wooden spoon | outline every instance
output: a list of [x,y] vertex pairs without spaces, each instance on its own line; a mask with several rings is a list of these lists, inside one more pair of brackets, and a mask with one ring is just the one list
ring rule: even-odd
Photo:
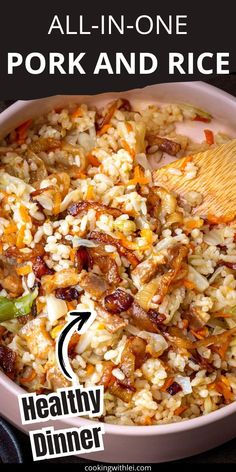
[[[153,172],[155,185],[161,186],[165,188],[169,191],[173,191],[183,197],[188,193],[192,191],[196,191],[202,195],[202,203],[198,206],[194,208],[193,213],[208,219],[213,222],[228,222],[233,220],[236,215],[236,138],[224,144],[212,149],[179,159]],[[186,179],[187,169],[187,162],[191,162],[197,166],[197,173],[196,177],[190,180]],[[174,175],[174,169],[181,171],[181,175]]]

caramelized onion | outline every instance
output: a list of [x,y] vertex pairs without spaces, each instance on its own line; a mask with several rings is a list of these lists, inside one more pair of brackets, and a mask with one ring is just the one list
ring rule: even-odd
[[42,257],[43,256],[37,256],[32,265],[32,268],[35,275],[37,279],[41,279],[42,276],[47,275],[52,275],[54,272],[54,270],[50,269],[45,262]]
[[158,146],[158,149],[163,152],[165,152],[170,155],[172,156],[176,156],[181,149],[181,145],[180,144],[169,139],[158,136],[153,134],[149,134],[147,137],[148,145],[147,149],[147,153],[149,153],[149,149],[154,146]]
[[105,251],[105,244],[100,244],[93,248],[89,248],[88,251],[90,258],[91,264],[91,268],[95,264],[98,266],[101,272],[108,282],[110,284],[119,284],[121,281],[121,279],[118,266],[114,259],[113,259],[111,255]]
[[59,272],[56,272],[52,275],[47,275],[43,276],[41,280],[42,286],[45,290],[48,294],[49,293],[56,289],[61,288],[65,288],[71,286],[77,285],[79,281],[80,275],[74,270],[76,269],[64,269]]
[[83,246],[80,246],[76,252],[75,259],[75,267],[77,268],[78,272],[81,272],[83,269],[87,271],[88,269],[92,267],[92,263],[87,247]]
[[56,289],[55,293],[55,297],[62,300],[69,301],[75,300],[79,298],[79,294],[78,290],[74,287],[70,287],[66,288],[60,288]]
[[158,288],[160,285],[160,277],[159,277],[152,280],[144,286],[141,290],[137,292],[135,298],[137,302],[144,310],[148,311],[150,307],[151,301],[153,297],[156,293]]
[[104,300],[105,307],[109,312],[114,314],[118,314],[129,309],[134,300],[133,296],[126,292],[120,289],[117,289],[116,291],[106,296]]
[[104,389],[109,388],[107,387],[115,381],[114,375],[113,377],[112,372],[112,371],[115,367],[114,363],[111,361],[104,361],[103,364],[103,373],[101,378],[99,384],[104,386]]
[[110,393],[119,398],[126,403],[129,403],[132,399],[133,393],[135,390],[135,388],[130,386],[124,385],[123,385],[119,382],[116,379],[115,381],[109,388]]
[[79,277],[79,283],[81,287],[93,297],[98,300],[106,291],[109,287],[106,281],[103,277],[90,272],[89,273],[85,272],[82,272]]
[[133,267],[137,267],[136,266],[139,262],[138,258],[135,255],[132,251],[124,247],[119,240],[114,238],[108,234],[95,231],[92,231],[90,235],[90,239],[110,245],[114,245],[121,256],[124,256],[130,263]]
[[123,214],[122,211],[116,208],[110,207],[107,205],[100,203],[92,201],[80,201],[80,202],[72,204],[67,210],[70,215],[75,216],[86,213],[89,209],[93,209],[96,211],[104,213],[111,214],[115,219]]
[[159,333],[159,330],[155,322],[141,306],[135,301],[131,306],[130,310],[129,308],[129,313],[132,318],[134,324],[140,329],[149,332],[155,333]]

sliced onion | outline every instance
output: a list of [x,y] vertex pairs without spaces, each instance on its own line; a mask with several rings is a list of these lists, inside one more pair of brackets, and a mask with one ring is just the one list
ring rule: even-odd
[[182,224],[183,222],[183,214],[179,212],[174,212],[167,217],[166,221],[166,225],[169,226],[173,224],[178,223]]
[[223,266],[219,267],[218,267],[213,274],[209,280],[209,281],[210,286],[221,273],[224,268]]
[[64,300],[58,299],[52,294],[46,296],[47,312],[49,320],[52,324],[61,317],[66,315],[68,311],[66,302]]
[[224,243],[224,229],[212,229],[212,230],[205,234],[203,238],[204,242],[208,244],[208,245],[212,245],[216,246]]
[[141,166],[146,170],[151,170],[151,167],[149,163],[145,154],[144,153],[140,153],[136,155],[136,159],[137,163]]
[[195,117],[195,116],[199,116],[210,121],[211,121],[212,117],[210,113],[206,112],[206,111],[199,108],[193,106],[193,105],[186,103],[182,104],[179,104],[180,107],[184,113],[185,117],[185,118],[189,118],[191,119]]
[[73,242],[73,246],[74,248],[77,247],[82,246],[91,248],[98,247],[98,244],[90,240],[81,238],[75,236],[69,235],[68,234],[65,238],[65,239]]
[[206,277],[205,277],[198,272],[191,266],[189,264],[188,269],[188,274],[187,279],[192,282],[193,282],[195,286],[199,292],[203,292],[209,287],[209,283]]
[[178,375],[176,377],[175,375],[175,380],[182,388],[182,390],[184,394],[188,394],[192,393],[192,389],[190,379],[189,377],[186,377]]
[[151,301],[157,290],[159,286],[159,277],[152,280],[147,284],[137,293],[135,298],[137,302],[141,307],[142,308],[147,311],[150,307]]
[[78,140],[79,144],[84,148],[86,152],[89,152],[95,145],[95,141],[88,133],[82,132],[80,134],[79,132]]
[[62,212],[66,210],[68,206],[72,203],[80,200],[80,194],[81,190],[78,188],[74,190],[73,190],[67,195],[65,197],[62,202],[60,206],[60,212]]
[[85,333],[81,335],[78,343],[75,349],[76,353],[80,354],[84,352],[88,347],[91,343],[92,340],[94,336],[94,331],[90,330]]
[[164,337],[160,334],[147,332],[148,331],[142,331],[137,334],[138,337],[140,337],[148,342],[148,351],[152,356],[156,357],[162,355],[163,352],[168,348],[168,344]]
[[163,188],[158,188],[156,189],[154,188],[155,193],[160,197],[161,201],[161,206],[164,213],[165,214],[171,215],[172,214],[175,212],[177,203],[176,198],[173,194],[168,192]]

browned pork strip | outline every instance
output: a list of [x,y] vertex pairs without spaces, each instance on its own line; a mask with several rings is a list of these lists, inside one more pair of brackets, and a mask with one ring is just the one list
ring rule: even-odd
[[170,155],[172,156],[176,156],[181,149],[181,145],[180,144],[166,138],[165,138],[151,134],[147,136],[148,144],[147,151],[148,153],[152,146],[158,146],[158,149],[163,152],[165,152]]
[[146,331],[155,333],[159,333],[159,330],[156,323],[155,322],[149,314],[142,308],[140,306],[137,302],[134,302],[129,310],[129,313],[132,319],[134,324],[140,329]]
[[96,310],[99,316],[104,323],[106,328],[109,332],[114,333],[118,331],[120,329],[125,327],[128,323],[127,321],[122,318],[118,315],[109,313],[106,309],[105,309],[98,303],[96,303]]
[[105,245],[100,243],[99,245],[93,248],[88,248],[88,251],[90,258],[91,265],[96,264],[99,268],[103,275],[105,277],[109,284],[119,284],[121,281],[121,279],[118,266],[113,258],[111,254],[107,253],[105,250]]
[[116,208],[100,203],[93,201],[79,201],[81,202],[73,203],[68,209],[68,213],[73,216],[77,216],[80,214],[86,213],[89,209],[93,209],[96,211],[110,214],[116,218],[122,215],[122,211]]
[[102,277],[90,272],[88,273],[84,271],[84,272],[81,273],[79,281],[79,285],[94,298],[97,299],[101,298],[104,293],[108,290],[109,286],[105,279]]
[[137,267],[136,266],[139,262],[138,258],[135,255],[132,251],[124,247],[119,240],[114,238],[106,233],[102,233],[97,231],[92,231],[90,235],[90,239],[109,245],[114,245],[121,256],[124,256],[130,263],[133,267]]

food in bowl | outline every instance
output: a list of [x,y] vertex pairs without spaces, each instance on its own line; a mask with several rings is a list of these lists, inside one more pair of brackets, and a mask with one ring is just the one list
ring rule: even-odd
[[[235,358],[236,334],[236,271],[235,222],[229,222],[207,215],[203,218],[193,215],[193,210],[202,200],[201,193],[189,192],[183,200],[157,186],[153,180],[152,169],[163,162],[165,155],[177,159],[225,142],[231,137],[209,130],[211,115],[191,106],[171,104],[161,106],[151,105],[142,110],[134,110],[127,99],[118,99],[99,111],[82,105],[52,111],[46,115],[23,123],[1,142],[0,205],[1,254],[0,259],[0,333],[1,337],[0,364],[5,373],[26,390],[44,393],[71,385],[56,365],[55,342],[68,318],[68,311],[75,309],[95,309],[98,316],[84,335],[73,334],[68,351],[73,370],[83,385],[105,385],[103,422],[127,425],[148,425],[175,422],[206,414],[236,400]],[[176,129],[177,123],[201,121],[207,124],[201,143],[193,142],[188,136],[179,134]],[[187,156],[181,167],[182,176],[190,180],[197,176],[197,168]]]

